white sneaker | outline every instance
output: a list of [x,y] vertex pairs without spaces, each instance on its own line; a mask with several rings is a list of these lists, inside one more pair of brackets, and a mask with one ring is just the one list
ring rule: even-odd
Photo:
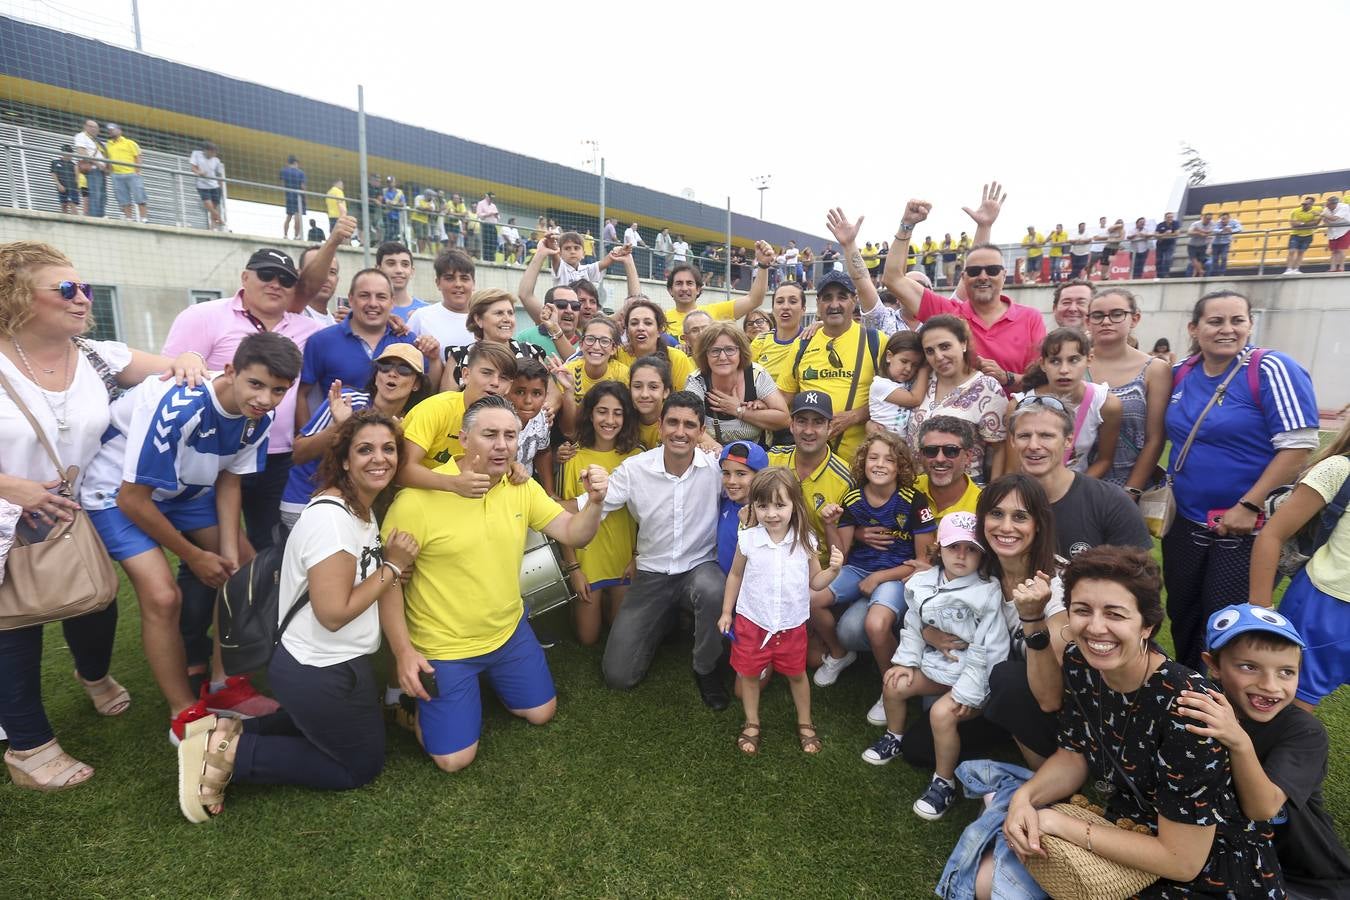
[[855,651],[848,651],[843,658],[836,659],[827,652],[823,656],[821,665],[814,674],[813,679],[817,686],[823,687],[832,685],[837,679],[840,672],[856,661],[857,655]]
[[876,726],[885,726],[887,722],[883,699],[880,696],[869,710],[866,717],[869,724]]
[[0,741],[7,741],[7,735],[4,729],[0,727]]
[[1299,270],[1292,268],[1286,268],[1282,274],[1288,275],[1289,274],[1297,274]]

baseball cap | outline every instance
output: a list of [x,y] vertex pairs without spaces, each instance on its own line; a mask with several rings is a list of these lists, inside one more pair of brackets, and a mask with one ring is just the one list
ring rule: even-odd
[[425,373],[423,354],[411,343],[394,343],[387,346],[378,356],[376,360],[395,358],[410,365],[417,373],[421,374]]
[[1262,632],[1279,636],[1303,648],[1307,645],[1290,621],[1277,611],[1247,603],[1227,606],[1210,616],[1206,629],[1206,649],[1212,651],[1217,650],[1226,645],[1239,635],[1250,632]]
[[280,250],[272,248],[264,248],[256,251],[251,255],[246,265],[246,270],[256,271],[266,269],[277,269],[296,278],[300,277],[298,271],[291,257]]
[[808,390],[797,393],[794,397],[791,405],[790,414],[795,417],[798,413],[808,411],[817,413],[827,419],[831,419],[833,415],[833,408],[832,401],[829,395],[819,390]]
[[856,286],[850,276],[844,272],[837,270],[831,270],[823,275],[816,283],[816,292],[819,297],[826,287],[832,284],[840,284],[851,295],[857,295]]
[[768,467],[769,463],[766,452],[760,445],[743,441],[736,441],[724,447],[720,456],[720,461],[730,460],[744,465],[753,472],[758,472]]
[[961,543],[970,543],[983,550],[982,546],[976,537],[977,519],[973,513],[962,511],[947,513],[941,520],[937,532],[937,543],[943,547],[949,547]]

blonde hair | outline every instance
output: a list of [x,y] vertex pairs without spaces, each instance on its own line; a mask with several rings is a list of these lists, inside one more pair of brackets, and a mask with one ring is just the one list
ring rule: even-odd
[[739,356],[737,368],[742,370],[750,366],[752,360],[750,342],[744,331],[733,322],[727,321],[714,321],[698,334],[694,350],[694,360],[703,377],[706,386],[711,387],[710,380],[711,376],[708,355],[714,341],[723,336],[731,337],[737,348]]
[[[33,274],[37,269],[51,266],[72,267],[71,261],[57,249],[47,244],[34,241],[17,241],[0,245],[0,334],[13,337],[33,316]],[[87,327],[92,324],[92,317],[87,317]]]
[[481,323],[477,320],[492,306],[503,301],[511,302],[514,314],[514,308],[517,304],[517,298],[508,292],[498,288],[486,288],[473,291],[467,319],[466,327],[477,339],[482,340],[484,332]]

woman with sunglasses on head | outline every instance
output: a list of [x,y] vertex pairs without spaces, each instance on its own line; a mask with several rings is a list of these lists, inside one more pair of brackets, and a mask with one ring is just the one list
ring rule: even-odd
[[[199,354],[189,352],[172,359],[135,350],[119,342],[88,340],[81,336],[92,326],[92,290],[61,251],[40,242],[22,241],[0,245],[0,371],[9,385],[0,389],[0,495],[19,535],[40,541],[54,525],[71,519],[82,474],[98,451],[109,424],[110,394],[118,388],[132,387],[157,372],[195,386],[204,380],[206,365]],[[41,791],[55,791],[76,786],[91,778],[95,770],[69,756],[57,742],[42,701],[40,675],[43,635],[42,624],[0,632],[0,736],[7,732],[9,744],[4,760],[15,785]],[[115,716],[127,711],[131,696],[109,673],[117,616],[116,601],[104,610],[61,621],[64,638],[75,660],[74,674],[100,716]],[[75,481],[66,491],[40,438],[18,404],[28,409],[64,467],[76,467]]]
[[420,352],[412,344],[390,344],[374,362],[374,373],[369,384],[358,390],[333,382],[324,401],[295,439],[292,466],[281,504],[281,520],[288,530],[293,527],[314,494],[316,478],[321,458],[333,442],[341,426],[358,410],[371,407],[397,421],[412,407],[433,393]]
[[1093,357],[1090,368],[1090,379],[1109,385],[1110,392],[1121,402],[1120,430],[1109,470],[1101,477],[1122,487],[1136,499],[1155,482],[1155,470],[1166,440],[1164,420],[1171,391],[1171,370],[1164,362],[1129,345],[1128,340],[1141,319],[1137,301],[1131,292],[1123,288],[1108,288],[1090,300],[1087,318],[1089,331],[1093,339]]
[[[1042,343],[1040,361],[1027,368],[1022,382],[1027,389],[1021,399],[1040,398],[1057,400],[1073,419],[1071,437],[1065,453],[1065,466],[1093,478],[1102,478],[1109,470],[1119,436],[1121,421],[1121,402],[1104,386],[1086,380],[1089,365],[1093,358],[1092,341],[1082,329],[1064,326],[1051,332]],[[1015,466],[1016,458],[1009,458],[1009,467]]]
[[1318,445],[1318,408],[1309,374],[1285,353],[1251,347],[1252,320],[1249,299],[1235,291],[1223,290],[1204,294],[1195,305],[1189,326],[1193,354],[1176,370],[1165,420],[1171,450],[1168,473],[1176,502],[1176,520],[1162,541],[1169,615],[1178,661],[1195,668],[1200,667],[1204,625],[1210,613],[1249,595],[1249,569],[1254,534],[1263,521],[1263,503],[1272,490],[1294,480]]
[[997,381],[978,369],[966,322],[955,316],[939,315],[927,320],[918,333],[931,372],[926,393],[919,405],[912,411],[904,436],[911,448],[918,452],[918,437],[924,421],[931,415],[948,415],[968,421],[976,428],[979,440],[972,450],[969,474],[978,484],[984,484],[1001,474],[1004,468],[1003,453],[1007,432],[1003,422],[1008,400]]
[[685,388],[704,400],[706,407],[706,431],[718,445],[717,449],[735,441],[746,441],[763,445],[777,429],[785,429],[788,424],[788,409],[781,393],[773,379],[765,369],[751,361],[750,345],[742,331],[730,322],[714,322],[701,332],[695,347],[694,359],[698,369],[687,381]]

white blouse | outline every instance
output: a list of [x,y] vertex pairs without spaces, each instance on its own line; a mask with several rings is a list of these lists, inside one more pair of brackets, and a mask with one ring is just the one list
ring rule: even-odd
[[806,622],[809,616],[810,580],[809,558],[815,552],[810,534],[800,543],[794,540],[795,534],[790,530],[781,543],[775,543],[762,525],[741,530],[737,537],[738,549],[747,558],[735,611],[766,631],[765,643],[771,635],[794,628]]

